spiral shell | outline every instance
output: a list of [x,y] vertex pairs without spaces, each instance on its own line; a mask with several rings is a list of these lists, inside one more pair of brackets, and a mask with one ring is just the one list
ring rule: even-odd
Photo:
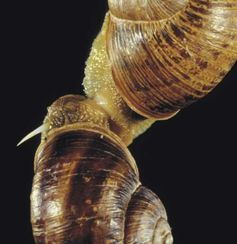
[[139,0],[128,1],[120,0],[109,0],[110,12],[110,20],[107,32],[107,50],[112,67],[113,78],[119,92],[128,105],[136,112],[146,117],[165,118],[206,95],[220,82],[235,62],[237,58],[237,2],[224,0],[220,1],[214,0],[180,0],[176,1],[150,0],[143,1]]
[[37,243],[111,243],[172,243],[172,237],[164,206],[156,195],[140,184],[138,171],[134,160],[126,147],[116,135],[97,127],[82,123],[80,126],[68,125],[57,129],[48,137],[47,142],[39,147],[35,160],[35,174],[31,198],[32,206],[32,223],[35,241]]

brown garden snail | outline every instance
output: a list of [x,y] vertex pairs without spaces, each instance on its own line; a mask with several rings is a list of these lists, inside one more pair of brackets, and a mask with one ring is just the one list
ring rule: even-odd
[[140,185],[136,164],[125,146],[157,120],[170,118],[181,109],[209,92],[223,77],[235,62],[237,55],[237,1],[178,1],[174,3],[169,1],[109,1],[110,11],[107,15],[102,31],[95,41],[87,65],[84,85],[87,98],[81,96],[69,95],[61,98],[52,105],[42,127],[38,131],[43,131],[42,142],[36,154],[35,163],[35,174],[32,195],[32,224],[36,243],[172,243],[172,238],[165,211],[159,199],[150,191]]

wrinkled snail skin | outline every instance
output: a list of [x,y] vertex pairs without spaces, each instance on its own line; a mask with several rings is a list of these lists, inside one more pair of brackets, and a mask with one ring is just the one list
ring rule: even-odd
[[190,104],[206,95],[220,82],[236,61],[237,57],[237,1],[217,0],[190,0],[170,1],[156,0],[144,1],[136,0],[132,1],[116,0],[109,0],[110,17],[107,35],[107,50],[112,67],[113,78],[119,92],[128,105],[136,112],[146,117],[161,118],[166,117]]
[[146,188],[141,186],[135,162],[126,147],[115,134],[107,132],[96,126],[81,123],[79,126],[70,125],[57,129],[47,138],[47,142],[42,145],[38,150],[35,161],[35,174],[31,198],[32,204],[32,223],[35,241],[37,243],[102,243],[173,243],[164,207],[156,195]]
[[156,121],[172,117],[181,109],[209,93],[222,79],[237,59],[237,1],[199,0],[179,0],[175,1],[151,0],[109,0],[109,9],[102,30],[94,42],[87,63],[83,82],[86,96],[68,95],[60,98],[50,106],[43,125],[25,138],[30,138],[33,134],[43,130],[41,143],[36,153],[34,164],[35,173],[31,197],[31,219],[35,244],[76,244],[80,243],[91,244],[119,243],[144,244],[172,244],[173,240],[165,209],[161,201],[152,191],[141,185],[137,166],[127,147],[134,139]]

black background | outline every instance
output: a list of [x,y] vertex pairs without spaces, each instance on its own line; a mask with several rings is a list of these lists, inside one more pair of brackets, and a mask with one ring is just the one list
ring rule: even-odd
[[[82,92],[81,82],[83,78],[84,66],[92,42],[99,30],[107,8],[106,0],[92,1],[82,3],[56,2],[20,2],[9,5],[3,22],[6,33],[4,37],[7,43],[3,46],[6,53],[3,67],[7,75],[2,84],[2,114],[3,130],[2,153],[4,157],[1,174],[2,194],[1,201],[4,205],[1,212],[4,217],[4,233],[8,238],[5,243],[33,243],[30,221],[30,195],[33,173],[33,156],[39,142],[39,137],[32,139],[19,148],[15,146],[19,140],[29,132],[41,124],[48,106],[57,98],[65,94]],[[134,141],[130,148],[137,162],[143,184],[156,192],[165,204],[173,231],[176,244],[229,243],[234,243],[236,227],[234,223],[236,216],[236,174],[235,165],[237,161],[236,150],[236,90],[237,64],[215,90],[204,99],[182,111],[175,117],[168,121],[158,122],[144,134]]]

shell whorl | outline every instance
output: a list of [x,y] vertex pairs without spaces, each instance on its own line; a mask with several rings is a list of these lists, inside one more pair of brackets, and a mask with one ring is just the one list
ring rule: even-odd
[[110,21],[107,33],[107,50],[112,67],[113,78],[119,92],[128,105],[136,112],[146,117],[165,118],[206,95],[220,82],[236,61],[237,57],[237,1],[196,0],[182,1],[161,1],[157,0],[137,1],[110,0]]
[[135,21],[141,21],[139,20],[146,21],[159,20],[168,18],[172,16],[185,7],[188,1],[189,0],[175,0],[177,1],[169,0],[134,0],[130,1],[124,0],[108,0],[110,11],[113,15],[119,18],[124,19]]
[[173,244],[172,237],[165,210],[162,203],[156,195],[140,184],[138,172],[134,159],[121,141],[115,134],[106,132],[99,127],[82,124],[76,127],[71,125],[57,129],[38,150],[35,160],[35,173],[31,198],[32,206],[32,223],[35,241],[37,243],[94,243],[98,244],[111,243],[140,243]]

